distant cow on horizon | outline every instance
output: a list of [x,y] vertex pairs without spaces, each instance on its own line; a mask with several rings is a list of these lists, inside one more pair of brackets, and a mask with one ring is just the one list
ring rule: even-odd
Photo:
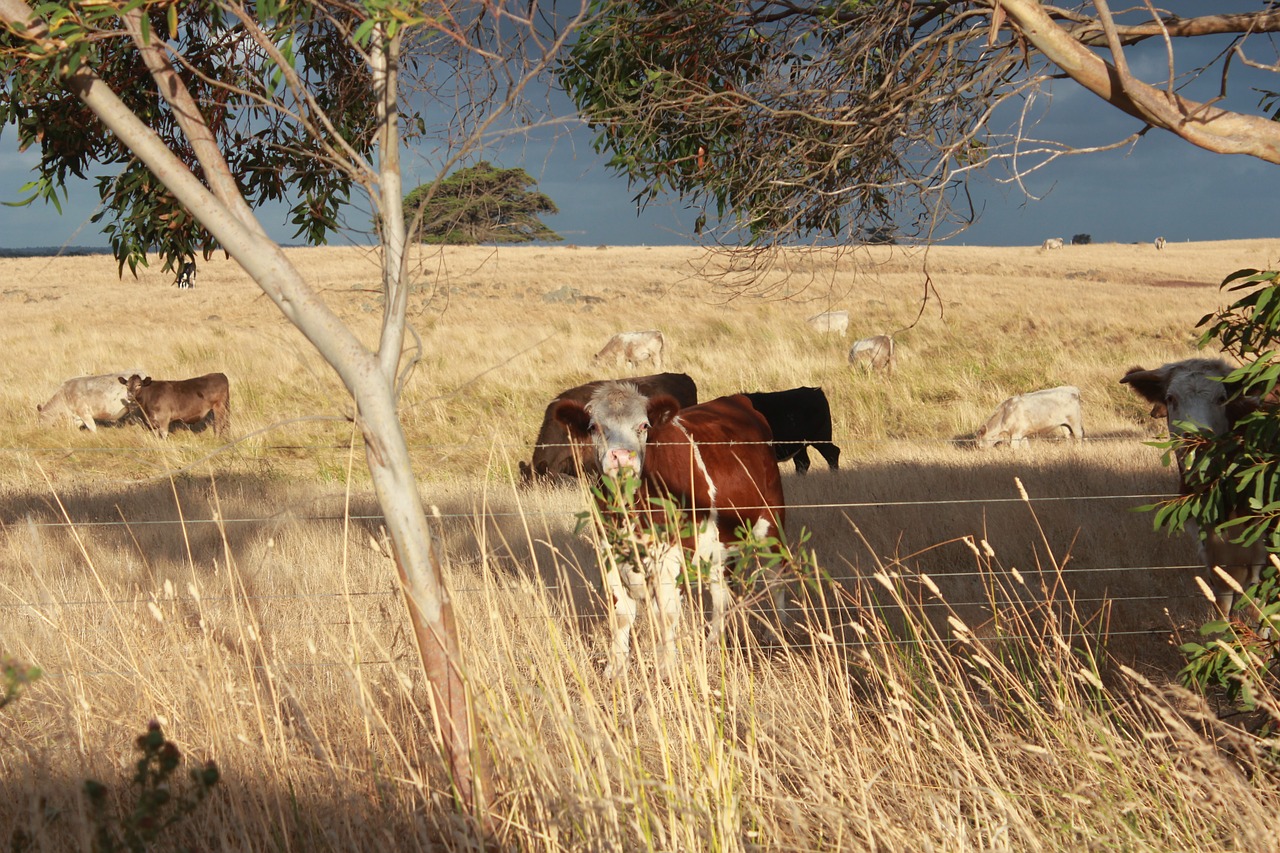
[[1079,388],[1073,386],[1062,386],[1009,397],[1003,402],[975,435],[979,448],[988,449],[1006,441],[1012,448],[1025,447],[1029,436],[1052,432],[1065,426],[1076,443],[1083,441],[1082,411]]
[[224,373],[213,373],[185,380],[154,380],[149,376],[134,374],[127,378],[121,377],[119,381],[125,388],[130,406],[136,408],[147,425],[161,438],[166,438],[173,421],[190,425],[202,422],[209,416],[213,417],[215,434],[222,436],[229,427],[230,412],[229,381]]
[[130,412],[126,390],[120,386],[119,381],[137,373],[144,373],[140,368],[124,371],[67,379],[47,402],[37,406],[39,422],[44,425],[51,425],[61,419],[68,419],[94,433],[97,422],[114,423],[124,418]]
[[1159,251],[1164,249],[1166,245],[1166,239],[1162,236],[1158,236],[1154,241],[1154,245],[1155,249]]
[[619,367],[624,364],[629,369],[634,369],[639,364],[648,362],[656,372],[662,370],[665,342],[662,332],[658,330],[621,332],[612,336],[602,349],[593,356],[592,363],[596,365],[612,364]]
[[194,260],[182,262],[174,284],[178,289],[192,289],[195,283],[197,268]]
[[1063,238],[1055,237],[1046,239],[1041,246],[1042,251],[1054,250],[1063,248],[1064,244]]

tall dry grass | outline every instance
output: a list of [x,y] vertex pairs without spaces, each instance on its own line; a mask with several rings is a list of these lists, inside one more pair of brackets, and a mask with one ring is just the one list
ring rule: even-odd
[[[0,260],[1,361],[0,652],[46,670],[24,699],[0,712],[0,826],[32,831],[39,849],[88,848],[91,821],[78,784],[90,776],[114,783],[123,809],[133,736],[154,716],[192,760],[216,759],[225,777],[212,803],[176,830],[183,843],[215,849],[847,849],[1272,849],[1278,790],[1262,744],[1171,683],[1176,643],[1209,608],[1193,582],[1191,541],[1152,532],[1149,517],[1129,510],[1170,489],[1144,408],[1117,381],[1127,367],[1191,355],[1192,324],[1222,300],[1215,286],[1228,271],[1271,262],[1264,240],[1209,244],[1071,247],[1060,252],[944,246],[922,256],[884,249],[853,257],[795,252],[767,283],[771,299],[733,293],[698,254],[678,249],[470,248],[423,256],[411,319],[423,342],[402,406],[426,501],[435,507],[495,799],[496,836],[486,841],[451,811],[428,703],[340,386],[274,309],[229,261],[202,263],[196,290],[181,293],[155,272],[119,283],[110,259]],[[611,332],[663,328],[670,367],[694,375],[703,395],[821,384],[831,398],[845,469],[785,478],[792,536],[804,525],[829,582],[810,592],[795,630],[780,647],[766,630],[707,648],[694,613],[684,622],[679,673],[659,684],[647,664],[652,640],[643,621],[630,681],[611,685],[600,678],[607,626],[593,549],[573,532],[584,497],[574,490],[515,490],[511,476],[554,392],[594,377],[587,360]],[[32,410],[67,377],[137,364],[170,379],[221,369],[231,377],[235,443],[223,449],[209,431],[156,440],[137,427],[40,430]],[[1007,394],[1069,382],[1083,388],[1088,444],[982,454],[959,444]],[[292,252],[332,306],[372,342],[379,317],[376,265],[359,248]],[[900,339],[902,365],[891,381],[852,372],[844,359],[850,341],[813,336],[802,319],[829,307],[852,310],[851,338],[906,328],[915,316],[927,276],[940,297]],[[551,304],[543,296],[566,286],[594,299]]]

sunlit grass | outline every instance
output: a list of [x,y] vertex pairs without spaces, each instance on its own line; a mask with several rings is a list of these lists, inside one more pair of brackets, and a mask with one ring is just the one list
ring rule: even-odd
[[[799,302],[728,299],[695,253],[672,249],[464,249],[427,256],[411,313],[424,345],[401,406],[425,501],[433,507],[494,797],[495,847],[546,850],[1270,849],[1279,798],[1265,745],[1171,684],[1176,643],[1210,608],[1192,582],[1193,543],[1158,533],[1133,508],[1174,485],[1147,439],[1159,428],[1118,380],[1127,367],[1191,355],[1191,324],[1220,301],[1215,284],[1232,269],[1265,264],[1262,240],[1200,245],[1070,247],[1061,252],[944,246],[926,259],[941,300],[899,337],[900,368],[892,379],[852,372],[845,357],[852,338],[904,329],[918,312],[922,260],[880,250],[871,259],[797,253],[777,292],[806,285]],[[89,847],[81,780],[127,778],[135,733],[155,717],[193,762],[216,759],[224,775],[214,802],[179,828],[175,842],[202,849],[482,849],[473,826],[452,813],[429,702],[351,423],[349,398],[307,344],[230,262],[202,262],[197,289],[181,293],[157,273],[118,283],[110,259],[0,260],[5,289],[0,392],[0,651],[47,673],[0,716],[0,833],[21,825],[49,851]],[[692,374],[703,396],[820,384],[830,397],[844,470],[784,476],[791,534],[806,526],[829,582],[810,592],[787,643],[707,645],[699,607],[683,618],[678,671],[666,682],[655,677],[649,619],[640,619],[629,678],[616,684],[601,678],[608,631],[593,548],[573,531],[585,497],[575,489],[515,491],[511,481],[553,393],[594,377],[588,359],[612,332],[662,328],[671,368]],[[178,431],[164,443],[137,427],[40,430],[33,410],[66,378],[136,364],[165,379],[221,370],[231,377],[234,437],[252,436],[222,451],[213,432]],[[959,444],[1007,394],[1067,383],[1082,387],[1087,443],[981,453]],[[376,339],[375,270],[363,249],[291,250],[291,255],[366,342]],[[849,337],[816,337],[802,321],[827,307],[852,311]],[[556,304],[541,298],[565,284],[605,302]]]

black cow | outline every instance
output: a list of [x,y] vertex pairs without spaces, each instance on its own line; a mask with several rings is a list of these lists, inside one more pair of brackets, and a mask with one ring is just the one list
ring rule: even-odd
[[797,474],[805,474],[811,465],[806,446],[812,445],[827,462],[830,469],[838,469],[840,448],[832,443],[832,419],[828,400],[821,388],[801,387],[783,391],[746,393],[752,404],[767,420],[773,432],[775,456],[779,464],[793,458]]
[[197,269],[194,260],[182,262],[175,282],[173,283],[180,289],[190,289],[194,287]]

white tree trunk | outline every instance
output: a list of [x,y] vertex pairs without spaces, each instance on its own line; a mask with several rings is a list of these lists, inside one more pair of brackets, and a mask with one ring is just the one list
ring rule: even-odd
[[[220,198],[204,186],[152,130],[132,113],[91,69],[81,67],[63,81],[211,233],[338,373],[355,402],[373,483],[384,516],[443,740],[442,746],[459,798],[466,809],[483,811],[490,792],[476,777],[469,711],[450,599],[442,584],[437,559],[397,410],[395,388],[405,323],[404,230],[398,198],[400,187],[395,101],[395,47],[382,40],[374,45],[376,99],[384,126],[380,142],[384,155],[379,185],[384,216],[394,206],[392,239],[384,247],[384,279],[387,303],[380,355],[370,352],[310,288],[274,241],[269,239],[240,196]],[[47,32],[22,0],[0,0],[0,20],[19,25],[38,43]],[[205,170],[216,175],[209,183],[227,195],[229,170],[216,146],[203,145],[196,154]],[[177,102],[198,136],[203,122],[183,87],[159,86],[160,94]],[[152,54],[147,65],[158,81],[175,74],[164,58]],[[55,53],[60,46],[46,39],[43,47]]]

